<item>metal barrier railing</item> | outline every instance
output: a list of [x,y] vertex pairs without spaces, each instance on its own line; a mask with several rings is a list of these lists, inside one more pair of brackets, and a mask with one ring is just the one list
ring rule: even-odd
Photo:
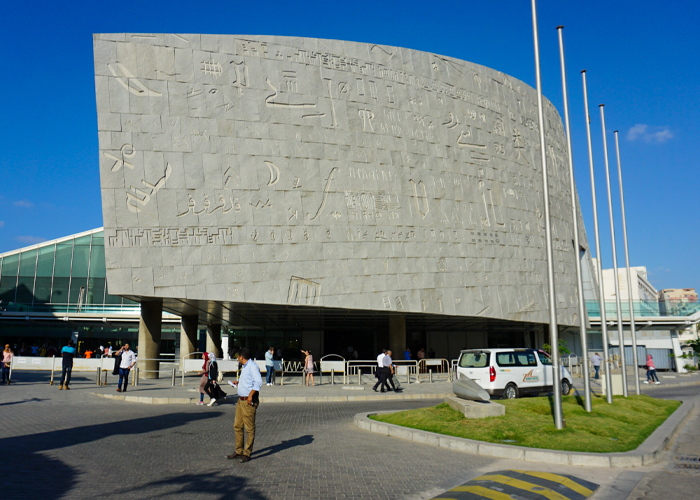
[[453,379],[453,375],[451,365],[447,359],[441,358],[427,358],[419,361],[418,366],[418,378],[428,378],[429,383],[432,383],[433,377],[443,378],[444,377],[451,381]]

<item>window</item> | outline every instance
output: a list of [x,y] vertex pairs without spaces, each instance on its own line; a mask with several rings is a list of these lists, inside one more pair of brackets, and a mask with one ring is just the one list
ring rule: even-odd
[[488,366],[489,358],[489,353],[467,353],[462,355],[459,366],[463,368],[480,368]]
[[551,365],[552,363],[551,359],[546,353],[538,351],[537,353],[540,359],[540,362],[544,365]]
[[515,352],[502,352],[496,354],[496,360],[498,365],[502,367],[505,366],[519,366],[516,359]]
[[520,366],[537,366],[537,363],[534,352],[518,352],[517,355],[518,362]]

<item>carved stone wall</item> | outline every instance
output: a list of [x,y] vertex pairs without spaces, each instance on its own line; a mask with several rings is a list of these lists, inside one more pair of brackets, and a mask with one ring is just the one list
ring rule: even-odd
[[[546,273],[541,166],[539,148],[536,91],[524,83],[495,70],[453,58],[401,48],[341,41],[280,37],[153,34],[99,34],[94,39],[101,181],[109,294],[429,313],[547,322]],[[576,325],[576,286],[566,144],[561,118],[546,100],[547,153],[550,175],[559,323]],[[582,228],[582,245],[588,245]]]

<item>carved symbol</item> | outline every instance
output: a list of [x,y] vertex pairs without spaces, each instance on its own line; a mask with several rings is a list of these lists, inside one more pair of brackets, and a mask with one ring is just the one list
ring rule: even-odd
[[105,157],[115,160],[115,162],[111,169],[112,172],[115,172],[119,170],[124,166],[130,169],[133,169],[133,164],[126,161],[125,158],[132,158],[135,154],[135,150],[131,144],[124,144],[121,148],[121,158],[116,157],[113,155],[107,152],[104,153]]
[[287,91],[290,92],[298,92],[297,79],[297,75],[295,71],[284,70],[286,71],[282,71],[284,82],[286,83]]
[[245,64],[245,60],[239,62],[233,61],[229,62],[234,66],[235,77],[232,83],[233,86],[238,88],[239,95],[243,93],[243,87],[248,87],[248,76],[247,65]]
[[132,192],[127,191],[127,207],[131,212],[136,213],[140,212],[143,207],[150,201],[151,197],[155,195],[165,184],[172,171],[172,169],[169,163],[167,163],[163,177],[158,180],[154,185],[145,180],[141,180],[143,185],[151,189],[150,193],[137,188],[133,186],[129,186]]
[[458,119],[454,118],[454,116],[452,112],[450,112],[449,115],[449,120],[443,123],[448,129],[451,129],[455,127],[460,123]]
[[179,35],[175,34],[172,35],[182,41],[189,43],[189,40]]
[[287,301],[288,304],[310,305],[319,305],[321,286],[320,284],[309,280],[294,276],[291,276]]
[[[142,83],[131,73],[121,63],[117,62],[117,66],[122,76],[121,76],[114,70],[110,64],[107,65],[110,71],[120,84],[126,89],[133,94],[139,96],[159,97],[163,94],[152,90],[147,87]],[[124,82],[124,78],[128,79]]]
[[366,131],[367,125],[369,125],[371,132],[375,132],[372,122],[374,118],[374,113],[367,109],[359,109],[358,113],[362,120],[363,124],[363,131]]
[[289,214],[290,212],[289,220],[296,219],[298,218],[298,211],[291,208],[288,208]]
[[332,126],[335,127],[337,126],[336,114],[334,104],[334,100],[332,94],[332,80],[327,78],[323,78],[327,82],[328,88],[329,97],[331,105],[332,122]]
[[370,52],[374,52],[376,48],[376,52],[380,54],[382,53],[387,56],[389,56],[387,60],[391,60],[397,51],[395,48],[393,52],[391,52],[376,44],[370,48]]
[[210,61],[202,61],[202,65],[201,69],[205,74],[212,75],[218,78],[223,72],[222,66],[217,62],[210,59]]
[[329,192],[334,173],[338,170],[338,167],[333,167],[333,169],[331,170],[324,189],[322,201],[316,213],[313,217],[310,217],[310,213],[307,213],[307,217],[311,218],[308,220],[314,220],[320,215],[324,208],[327,200],[328,192]]
[[530,164],[523,153],[524,148],[525,150],[525,145],[519,130],[515,127],[513,130],[513,137],[514,147],[518,153],[516,160],[522,158],[526,164]]
[[466,141],[465,139],[471,136],[471,130],[469,127],[466,132],[462,131],[457,141],[458,147],[465,148],[478,148],[482,149],[486,148],[486,144],[476,144],[471,141]]
[[334,219],[338,220],[337,219],[343,216],[338,212],[336,211],[330,214]]
[[269,180],[267,185],[270,186],[275,185],[279,180],[280,172],[278,167],[273,163],[269,161],[264,161],[264,162],[268,167],[270,171],[270,180]]
[[195,202],[191,195],[189,196],[188,205],[188,210],[182,214],[178,214],[177,217],[182,217],[186,215],[191,212],[194,212]]
[[[414,193],[413,197],[416,204],[416,208],[418,212],[424,219],[429,211],[429,207],[426,188],[424,183],[422,180],[417,183],[412,179],[408,180],[412,184]],[[418,195],[418,186],[422,186],[422,195]],[[421,210],[421,199],[425,207],[424,210]]]
[[278,91],[274,85],[266,77],[266,81],[268,85],[274,92],[265,98],[265,102],[267,107],[277,107],[300,108],[316,108],[317,105],[314,103],[284,103],[278,102],[274,100],[278,95]]
[[248,203],[255,208],[260,209],[268,208],[272,206],[269,199],[264,202],[260,199],[254,206],[252,203]]
[[228,188],[230,182],[235,186],[239,186],[239,182],[240,178],[238,174],[234,171],[233,172],[232,167],[229,167],[224,174],[225,181],[224,182],[224,188]]
[[297,176],[293,183],[293,189],[295,189],[303,187],[300,183],[300,178],[298,177]]

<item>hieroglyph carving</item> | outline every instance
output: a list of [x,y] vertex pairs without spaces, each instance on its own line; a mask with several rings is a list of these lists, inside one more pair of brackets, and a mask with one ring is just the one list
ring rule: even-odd
[[162,94],[152,90],[147,87],[141,82],[125,67],[121,63],[117,62],[116,65],[119,71],[120,72],[115,71],[111,64],[107,65],[112,74],[120,84],[123,87],[133,94],[138,96],[157,97],[163,96]]
[[288,304],[297,305],[319,305],[321,288],[320,284],[300,277],[292,276],[290,280],[287,302]]
[[153,184],[143,179],[141,181],[144,186],[150,189],[150,191],[145,191],[130,185],[130,191],[127,191],[127,208],[132,212],[137,213],[141,211],[144,206],[148,204],[151,199],[165,184],[165,183],[173,171],[169,163],[165,167],[164,175]]
[[[418,213],[424,218],[426,217],[429,211],[429,207],[426,188],[425,184],[422,180],[417,183],[412,179],[409,180],[413,188],[413,196]],[[419,192],[419,186],[422,190],[422,192]]]

